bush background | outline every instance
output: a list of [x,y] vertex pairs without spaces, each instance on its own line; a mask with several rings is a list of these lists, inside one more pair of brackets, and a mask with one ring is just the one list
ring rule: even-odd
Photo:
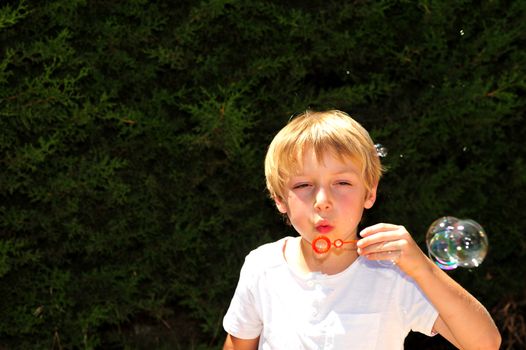
[[[525,348],[525,219],[524,208],[526,167],[524,155],[526,1],[245,1],[241,0],[171,1],[3,0],[0,4],[0,348],[12,349],[217,349],[225,337],[220,323],[232,295],[244,256],[258,245],[293,233],[282,221],[265,193],[262,162],[269,140],[291,117],[307,109],[341,108],[363,123],[376,141],[390,149],[384,161],[389,170],[382,181],[376,206],[367,213],[364,224],[386,221],[405,225],[424,249],[424,234],[431,222],[444,215],[475,219],[487,230],[491,247],[486,261],[476,269],[454,271],[450,274],[486,305],[502,330],[505,349]],[[407,341],[407,349],[449,349],[439,338],[429,339],[411,334]]]

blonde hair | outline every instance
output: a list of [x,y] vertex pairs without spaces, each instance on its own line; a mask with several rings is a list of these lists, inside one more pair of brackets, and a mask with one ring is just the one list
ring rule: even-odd
[[301,170],[304,151],[312,148],[318,160],[322,160],[324,155],[329,152],[343,160],[350,159],[356,162],[361,169],[361,174],[366,188],[369,192],[378,182],[382,174],[383,169],[374,144],[366,129],[344,112],[335,110],[320,112],[308,111],[294,118],[283,128],[277,134],[272,141],[268,149],[265,160],[265,170],[266,184],[271,198],[276,199],[284,198],[286,184],[291,175]]

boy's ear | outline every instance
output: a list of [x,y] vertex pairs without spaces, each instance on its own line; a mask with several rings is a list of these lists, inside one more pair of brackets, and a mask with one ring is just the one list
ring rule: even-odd
[[365,209],[369,209],[374,205],[376,198],[378,184],[377,182],[366,195],[364,206]]
[[286,204],[281,198],[276,196],[275,198],[274,196],[274,200],[277,208],[282,214],[286,214],[288,212],[288,208]]

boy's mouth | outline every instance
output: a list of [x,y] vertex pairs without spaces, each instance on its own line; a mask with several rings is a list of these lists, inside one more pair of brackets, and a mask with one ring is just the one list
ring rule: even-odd
[[332,231],[334,227],[330,225],[326,224],[320,224],[322,225],[317,225],[316,228],[317,231],[322,234],[326,234]]

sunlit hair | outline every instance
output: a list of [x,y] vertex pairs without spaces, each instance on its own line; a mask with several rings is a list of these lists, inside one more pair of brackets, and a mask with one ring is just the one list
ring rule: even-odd
[[271,197],[280,199],[284,198],[286,185],[290,177],[302,171],[303,152],[313,149],[318,160],[322,161],[324,156],[328,153],[338,157],[341,161],[352,160],[361,170],[361,175],[368,192],[378,183],[383,171],[381,163],[374,144],[367,131],[357,122],[344,112],[335,110],[320,112],[308,111],[294,118],[275,136],[268,149],[265,161],[265,172],[267,188]]

